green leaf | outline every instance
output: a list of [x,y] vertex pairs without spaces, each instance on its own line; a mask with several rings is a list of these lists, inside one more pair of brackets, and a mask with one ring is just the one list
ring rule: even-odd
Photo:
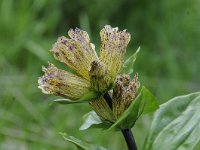
[[139,53],[140,49],[140,48],[139,46],[135,53],[128,58],[124,63],[122,67],[121,73],[128,74],[129,74],[129,75],[133,73],[133,66],[136,60],[137,54]]
[[90,112],[84,115],[83,118],[84,122],[80,128],[78,129],[83,130],[85,130],[89,128],[96,128],[107,129],[112,125],[111,123],[103,122],[101,120],[98,115],[97,115],[95,111],[90,111]]
[[194,150],[200,150],[200,139],[197,145],[196,143],[196,147],[195,145]]
[[109,130],[114,129],[118,129],[120,127],[122,129],[132,128],[134,125],[137,119],[143,114],[144,114],[155,111],[159,106],[158,103],[157,99],[153,96],[149,90],[143,86],[139,94],[129,107],[122,115],[109,129]]
[[65,133],[60,133],[66,141],[73,143],[75,146],[76,144],[77,149],[82,150],[106,150],[106,149],[100,146],[92,144],[90,144],[86,142],[80,140],[72,136],[69,136]]
[[200,141],[200,92],[196,92],[198,93],[193,93],[188,95],[176,97],[165,103],[160,106],[160,109],[157,110],[154,116],[150,130],[150,131],[144,146],[144,150],[192,150],[196,149],[197,150],[200,146],[199,147]]
[[101,94],[93,90],[91,91],[90,91],[81,97],[81,98],[77,100],[63,99],[57,99],[53,101],[61,104],[66,104],[81,103],[91,101],[95,99],[101,95]]

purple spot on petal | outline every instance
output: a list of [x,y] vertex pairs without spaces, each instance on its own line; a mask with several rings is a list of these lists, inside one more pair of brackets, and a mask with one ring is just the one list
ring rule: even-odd
[[55,54],[58,58],[59,54],[58,51],[57,53],[56,51]]
[[68,49],[72,51],[73,49],[74,51],[75,47],[72,43],[72,45],[70,45],[69,44]]

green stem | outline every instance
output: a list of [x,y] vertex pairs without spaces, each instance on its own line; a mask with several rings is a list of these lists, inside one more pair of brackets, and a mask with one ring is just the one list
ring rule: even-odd
[[[124,129],[122,130],[121,130],[124,136],[128,149],[129,150],[137,150],[137,146],[132,132],[131,129]],[[113,106],[112,108],[112,99],[107,91],[104,95],[104,98],[109,106],[112,111]]]

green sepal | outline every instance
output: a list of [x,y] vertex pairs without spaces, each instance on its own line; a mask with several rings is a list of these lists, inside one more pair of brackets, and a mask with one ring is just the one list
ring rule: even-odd
[[74,144],[75,146],[76,144],[77,149],[80,150],[106,150],[106,149],[98,145],[92,144],[90,144],[74,137],[72,136],[70,136],[65,133],[60,133],[65,140]]
[[176,97],[161,105],[160,106],[160,107],[155,113],[150,130],[143,148],[143,150],[195,150],[199,150],[200,148],[200,112],[200,92],[196,92],[188,95],[180,96]]
[[121,74],[129,74],[129,75],[133,73],[133,66],[136,60],[137,54],[139,53],[140,49],[140,47],[138,47],[138,48],[134,54],[132,55],[127,59],[126,60],[123,65],[121,70]]
[[83,117],[83,121],[84,121],[80,128],[78,129],[81,130],[85,130],[91,128],[99,128],[104,129],[104,130],[109,128],[109,126],[110,128],[112,124],[108,122],[102,122],[102,121],[98,115],[97,115],[95,111],[90,111],[90,112],[84,115]]
[[114,130],[125,129],[132,128],[134,125],[137,119],[143,114],[144,114],[155,111],[158,107],[159,109],[159,105],[157,100],[146,87],[143,86],[140,92],[134,101],[133,101],[129,107],[119,118],[108,130],[116,129]]
[[98,92],[97,92],[93,90],[91,91],[90,91],[81,97],[81,98],[77,100],[63,99],[57,99],[53,101],[56,102],[60,104],[66,104],[81,103],[91,101],[97,98],[102,94]]

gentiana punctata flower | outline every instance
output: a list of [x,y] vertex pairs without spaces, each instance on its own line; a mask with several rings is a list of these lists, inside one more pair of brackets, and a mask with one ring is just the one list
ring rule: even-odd
[[96,100],[89,102],[92,107],[95,111],[102,121],[105,121],[113,123],[123,114],[135,99],[137,95],[138,90],[140,86],[140,84],[138,80],[138,75],[137,72],[132,80],[131,79],[129,75],[122,74],[124,75],[118,75],[115,85],[113,89],[112,93],[108,93],[111,95],[112,99],[112,101],[113,109],[111,110],[108,105],[105,101],[103,97],[104,96],[102,96]]
[[69,38],[63,36],[58,38],[57,42],[53,46],[51,50],[55,58],[65,64],[77,73],[77,75],[71,73],[57,68],[53,64],[49,64],[47,68],[43,67],[44,75],[38,79],[39,88],[46,94],[52,94],[61,96],[67,98],[71,100],[76,101],[86,94],[88,92],[92,90],[103,94],[111,89],[114,85],[118,74],[122,66],[125,52],[131,37],[129,33],[125,30],[121,31],[118,31],[118,28],[113,28],[109,25],[106,25],[100,32],[101,42],[100,53],[99,58],[95,50],[95,46],[90,41],[89,35],[84,31],[77,28],[75,30],[71,29],[68,32]]

